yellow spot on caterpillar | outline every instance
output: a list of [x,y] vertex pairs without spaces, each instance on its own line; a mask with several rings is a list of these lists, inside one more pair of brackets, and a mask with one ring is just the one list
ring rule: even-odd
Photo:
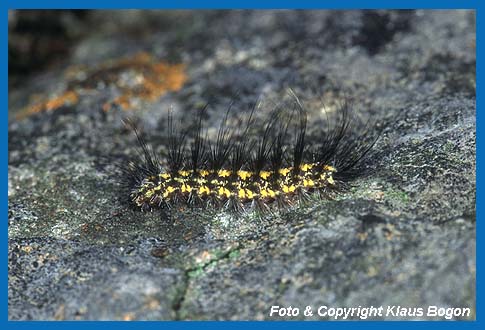
[[202,179],[199,178],[195,179],[195,180],[198,185],[202,185],[206,183],[207,181],[206,179]]
[[178,174],[182,176],[182,177],[186,177],[190,175],[191,172],[189,171],[184,170],[180,170],[179,172],[178,170]]
[[245,199],[246,198],[246,194],[244,189],[239,189],[238,192],[238,197],[242,199]]
[[256,196],[255,195],[251,190],[247,189],[245,189],[245,190],[247,197],[247,198],[252,199]]
[[289,186],[285,185],[283,185],[282,188],[283,192],[286,193],[292,193],[296,190],[296,186],[294,185]]
[[262,179],[267,180],[268,178],[272,173],[273,172],[267,171],[260,171],[259,175]]
[[170,174],[168,173],[162,173],[158,175],[160,176],[160,177],[166,180],[170,178]]
[[198,191],[198,195],[200,195],[200,196],[205,194],[209,195],[210,193],[210,189],[206,186],[200,186]]
[[314,185],[314,181],[310,179],[304,179],[303,181],[304,187],[313,187]]
[[252,173],[248,171],[240,170],[236,172],[238,173],[237,174],[240,179],[245,180],[252,176]]
[[207,170],[199,170],[199,175],[203,177],[205,177],[209,175],[211,173]]
[[263,198],[267,197],[274,198],[276,195],[275,191],[274,191],[270,189],[262,189],[261,188],[260,193]]
[[280,175],[285,176],[291,171],[291,168],[281,168],[283,169],[279,169],[278,171]]
[[163,197],[166,198],[173,192],[177,189],[171,186],[168,186],[163,194]]
[[304,172],[306,172],[310,170],[311,170],[314,165],[315,164],[303,164],[301,165],[300,166],[300,170]]
[[325,171],[336,172],[336,169],[334,167],[327,165],[326,165],[323,167]]
[[329,176],[329,178],[327,180],[328,183],[332,185],[336,184],[335,183],[335,182],[332,176]]
[[219,196],[221,196],[225,195],[227,199],[228,198],[229,198],[231,194],[229,190],[227,188],[221,187],[220,187],[218,192]]
[[144,183],[146,184],[143,184],[140,188],[138,192],[143,194],[145,191],[150,190],[153,186],[153,184],[149,183],[151,184]]
[[182,193],[187,192],[191,192],[192,189],[190,185],[186,184],[182,184],[182,190],[181,188]]
[[223,169],[218,171],[218,176],[221,177],[229,177],[231,175],[231,171]]

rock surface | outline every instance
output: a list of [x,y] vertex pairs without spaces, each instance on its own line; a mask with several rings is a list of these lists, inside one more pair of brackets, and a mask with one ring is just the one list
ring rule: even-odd
[[[475,226],[475,62],[475,12],[469,11],[222,11],[190,12],[144,11],[84,12],[84,28],[62,61],[9,87],[9,319],[154,320],[200,319],[269,319],[271,305],[300,307],[394,305],[413,307],[470,307],[475,318],[476,237]],[[157,212],[147,214],[131,209],[120,201],[119,190],[97,166],[104,155],[136,155],[136,140],[120,121],[127,115],[138,121],[155,146],[161,141],[167,107],[173,107],[175,115],[188,123],[209,100],[211,104],[206,124],[215,128],[235,94],[242,104],[282,97],[290,86],[308,105],[313,116],[319,113],[321,97],[329,106],[350,95],[363,117],[386,123],[370,164],[377,169],[372,175],[358,180],[353,188],[335,200],[324,200],[261,220],[250,215],[237,219],[227,214],[177,213],[171,222],[163,221]],[[179,64],[180,72],[167,70]]]

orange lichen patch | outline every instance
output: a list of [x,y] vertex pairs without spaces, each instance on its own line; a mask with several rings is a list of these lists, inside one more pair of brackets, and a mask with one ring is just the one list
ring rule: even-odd
[[113,84],[120,89],[121,95],[103,105],[103,110],[108,111],[113,105],[117,105],[126,110],[132,108],[135,100],[154,101],[169,91],[177,91],[181,89],[185,83],[187,79],[185,71],[186,68],[184,64],[170,64],[154,60],[153,57],[146,53],[140,53],[132,57],[105,64],[97,71],[85,80],[85,84],[95,83],[94,88],[100,79],[106,84]]
[[79,97],[77,93],[73,91],[68,91],[56,98],[51,99],[46,102],[45,103],[45,107],[46,111],[51,111],[56,109],[64,105],[72,104],[76,104],[79,100]]
[[22,110],[16,114],[16,119],[21,119],[29,115],[45,111],[52,111],[57,109],[65,105],[73,105],[79,103],[79,96],[77,92],[73,91],[67,91],[58,96],[54,97],[43,102],[39,102]]
[[187,79],[184,64],[170,64],[161,61],[157,61],[150,55],[146,53],[140,53],[132,57],[104,63],[97,69],[87,73],[86,78],[78,83],[84,88],[89,89],[95,89],[101,81],[104,85],[115,85],[121,92],[119,96],[107,102],[103,106],[103,110],[108,111],[113,105],[117,105],[126,110],[132,108],[135,100],[150,101],[154,101],[169,91],[177,91],[182,88]]
[[119,95],[108,101],[101,107],[107,112],[113,105],[118,106],[125,110],[133,108],[138,102],[143,101],[153,102],[168,92],[181,90],[187,79],[185,64],[171,64],[154,59],[150,54],[143,52],[130,57],[105,62],[92,69],[80,66],[70,67],[65,72],[67,83],[66,91],[60,95],[42,102],[36,102],[19,113],[16,118],[21,118],[38,112],[55,110],[64,105],[76,104],[82,91],[98,91],[100,86],[112,86],[119,91]]
[[109,102],[104,103],[102,107],[103,111],[109,111],[112,107],[114,105],[119,105],[123,110],[127,110],[131,108],[132,106],[131,100],[131,96],[127,95],[122,95]]

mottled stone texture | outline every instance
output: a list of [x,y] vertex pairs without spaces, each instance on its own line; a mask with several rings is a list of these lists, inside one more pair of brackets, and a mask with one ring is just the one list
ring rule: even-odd
[[[33,74],[16,76],[9,89],[9,319],[21,319],[269,319],[271,305],[302,307],[378,305],[470,307],[475,314],[476,241],[475,222],[475,62],[475,12],[471,11],[420,11],[144,11],[86,12],[67,22],[76,35],[63,49],[66,55]],[[211,102],[205,124],[216,129],[230,102],[236,95],[242,116],[249,114],[245,105],[258,99],[279,100],[290,86],[308,106],[311,117],[308,125],[318,126],[322,97],[330,112],[345,95],[353,99],[359,116],[384,123],[383,133],[367,166],[376,169],[335,200],[314,201],[309,205],[261,219],[250,215],[239,219],[223,213],[175,212],[170,222],[157,213],[143,214],[125,205],[118,186],[107,178],[115,167],[104,163],[108,155],[121,162],[123,156],[136,154],[136,140],[123,126],[120,119],[129,115],[142,126],[158,153],[164,153],[160,143],[166,126],[166,110],[172,105],[175,116],[188,125],[207,101]],[[164,63],[185,66],[186,81],[180,89],[157,94],[156,98],[133,97],[128,108],[105,105],[143,77],[140,72],[126,68],[107,78],[109,63],[142,53]],[[18,114],[45,100],[54,100],[51,109],[16,118]],[[83,73],[101,68],[87,89]],[[77,92],[78,99],[55,99],[69,90]],[[12,12],[9,24],[13,32],[19,12]],[[270,103],[257,115],[268,114]]]

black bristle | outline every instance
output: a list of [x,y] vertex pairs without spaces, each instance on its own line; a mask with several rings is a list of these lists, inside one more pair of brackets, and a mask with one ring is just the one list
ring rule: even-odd
[[199,114],[197,121],[197,125],[196,127],[194,140],[191,145],[190,151],[191,159],[191,163],[190,167],[194,172],[198,169],[205,166],[206,158],[205,160],[206,148],[206,144],[204,139],[202,136],[203,131],[202,118],[207,108],[207,104]]
[[177,130],[176,126],[174,124],[173,114],[170,110],[167,117],[167,148],[168,152],[167,161],[168,167],[171,173],[175,173],[181,169],[182,169],[185,163],[186,155],[186,143],[187,133],[181,130]]
[[217,170],[221,169],[227,162],[233,149],[235,142],[234,135],[231,131],[227,124],[228,118],[232,108],[233,104],[232,102],[228,109],[219,128],[215,144],[209,143],[209,164],[210,168]]

